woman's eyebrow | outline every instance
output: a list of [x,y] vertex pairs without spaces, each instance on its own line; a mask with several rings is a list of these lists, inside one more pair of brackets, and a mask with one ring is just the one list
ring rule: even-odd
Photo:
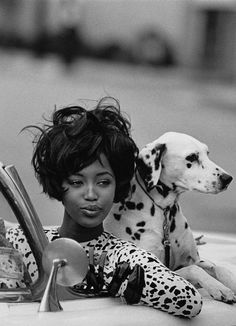
[[[114,178],[114,177],[113,173],[112,173],[108,171],[103,171],[105,172],[100,172],[95,175],[99,176],[110,175],[110,176]],[[83,177],[84,175],[82,173],[78,172],[73,175]]]
[[101,172],[96,175],[99,176],[109,175],[113,177],[115,176],[112,174],[112,173],[108,171],[103,171],[105,172]]

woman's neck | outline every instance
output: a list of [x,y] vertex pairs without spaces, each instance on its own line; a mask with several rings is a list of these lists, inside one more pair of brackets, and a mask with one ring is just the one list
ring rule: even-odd
[[72,220],[68,218],[67,214],[65,214],[64,217],[63,222],[60,228],[59,229],[59,233],[61,237],[71,238],[71,239],[75,240],[80,243],[83,242],[90,241],[96,238],[102,234],[104,230],[103,228],[103,224],[101,224],[95,227],[91,228],[87,228],[80,225]]

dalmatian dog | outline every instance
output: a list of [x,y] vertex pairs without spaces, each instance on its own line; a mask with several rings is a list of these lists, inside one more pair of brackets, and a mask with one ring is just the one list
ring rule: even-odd
[[176,272],[196,286],[205,288],[213,299],[230,303],[236,302],[236,279],[235,275],[223,267],[217,266],[211,262],[202,260],[199,256],[197,245],[187,220],[183,214],[179,202],[179,196],[186,191],[197,191],[202,193],[215,194],[227,189],[233,178],[220,167],[208,158],[208,147],[197,139],[185,134],[173,132],[168,132],[142,149],[137,160],[135,176],[132,181],[130,196],[124,202],[115,204],[104,224],[106,230],[123,239],[134,242],[138,246],[152,252],[172,270]]

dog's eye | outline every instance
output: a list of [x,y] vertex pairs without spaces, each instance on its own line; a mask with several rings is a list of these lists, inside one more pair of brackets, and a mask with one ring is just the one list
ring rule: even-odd
[[198,161],[198,154],[194,153],[189,155],[186,157],[186,160],[190,162]]

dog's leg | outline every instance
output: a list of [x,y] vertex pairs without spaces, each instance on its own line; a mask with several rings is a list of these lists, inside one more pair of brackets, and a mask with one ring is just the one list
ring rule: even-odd
[[236,275],[233,273],[228,269],[222,266],[219,266],[209,261],[202,260],[197,263],[196,264],[203,269],[212,276],[219,281],[229,288],[236,294]]
[[232,303],[236,302],[236,297],[231,289],[227,287],[207,273],[205,270],[200,267],[196,265],[189,265],[191,266],[184,267],[176,271],[179,275],[186,279],[191,283],[196,286],[199,285],[206,290],[207,290],[211,297],[215,299],[215,300],[222,301],[228,303]]

